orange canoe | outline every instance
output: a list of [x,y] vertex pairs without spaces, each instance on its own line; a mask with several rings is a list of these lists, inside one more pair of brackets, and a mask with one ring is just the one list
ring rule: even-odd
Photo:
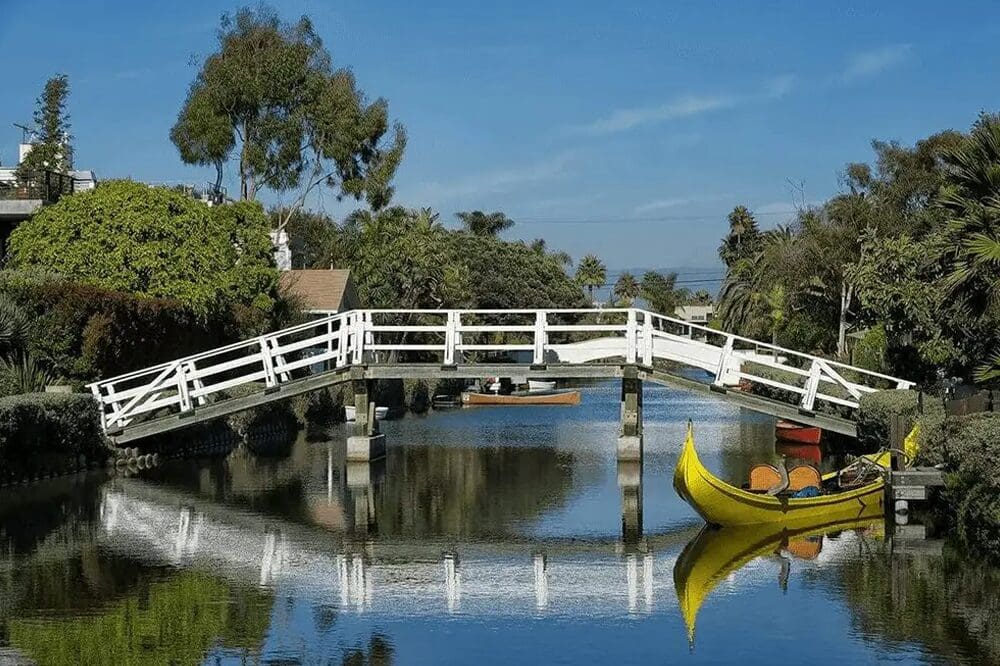
[[501,395],[490,393],[477,393],[467,392],[462,394],[462,403],[468,405],[579,405],[581,396],[580,390],[557,390],[555,391],[520,393]]

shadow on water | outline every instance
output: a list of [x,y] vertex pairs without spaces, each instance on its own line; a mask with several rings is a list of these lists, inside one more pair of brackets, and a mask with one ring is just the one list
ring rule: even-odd
[[687,415],[699,416],[706,463],[728,480],[743,479],[752,463],[774,459],[773,423],[703,398],[656,390],[647,397],[647,453],[645,465],[615,465],[613,439],[617,418],[609,387],[588,389],[582,410],[472,410],[386,423],[393,443],[384,462],[349,466],[344,459],[343,431],[332,431],[329,441],[309,442],[304,435],[214,458],[172,462],[135,478],[110,478],[95,474],[0,492],[0,658],[29,658],[42,663],[164,663],[231,662],[382,664],[480,661],[486,663],[594,662],[612,658],[618,663],[774,661],[805,650],[849,663],[878,660],[917,661],[928,659],[996,663],[1000,654],[996,617],[1000,573],[948,549],[943,556],[894,556],[877,520],[796,533],[753,530],[703,531],[669,484]]

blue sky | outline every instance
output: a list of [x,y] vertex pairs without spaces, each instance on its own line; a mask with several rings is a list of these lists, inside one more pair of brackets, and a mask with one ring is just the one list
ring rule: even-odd
[[[612,266],[711,267],[728,211],[739,202],[753,207],[766,227],[785,220],[794,199],[818,202],[838,190],[837,175],[847,161],[869,160],[871,138],[895,139],[908,143],[943,128],[966,129],[980,110],[998,110],[1000,7],[988,2],[805,3],[801,2],[534,2],[482,3],[454,0],[423,2],[315,1],[273,3],[286,18],[309,14],[337,64],[351,67],[367,93],[388,98],[392,117],[406,124],[411,142],[397,178],[397,203],[433,206],[449,221],[458,209],[502,209],[518,222],[512,237],[541,238],[577,257],[594,251]],[[0,48],[6,65],[0,107],[0,161],[13,163],[20,134],[11,123],[28,121],[44,80],[57,71],[70,75],[72,90],[70,104],[78,168],[93,168],[101,178],[126,177],[159,182],[206,182],[214,173],[182,164],[167,135],[196,70],[190,61],[213,51],[219,16],[240,6],[231,2],[151,3],[116,2],[58,3],[44,12],[36,1],[0,0]],[[330,193],[311,204],[338,215],[345,210]]]

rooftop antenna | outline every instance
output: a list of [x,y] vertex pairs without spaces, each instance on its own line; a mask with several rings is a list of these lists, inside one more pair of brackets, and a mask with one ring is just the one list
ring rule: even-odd
[[31,136],[35,133],[33,128],[17,123],[13,123],[14,126],[22,130],[22,139],[21,143],[25,144],[29,143]]

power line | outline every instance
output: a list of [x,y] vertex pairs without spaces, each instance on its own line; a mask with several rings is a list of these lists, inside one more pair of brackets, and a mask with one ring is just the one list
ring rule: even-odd
[[[724,221],[726,216],[717,214],[709,215],[689,215],[617,218],[584,218],[580,219],[562,218],[546,218],[514,217],[515,224],[618,224],[664,222],[673,222],[715,220]],[[794,210],[787,211],[767,211],[754,214],[754,217],[783,216],[789,216],[795,214]]]

